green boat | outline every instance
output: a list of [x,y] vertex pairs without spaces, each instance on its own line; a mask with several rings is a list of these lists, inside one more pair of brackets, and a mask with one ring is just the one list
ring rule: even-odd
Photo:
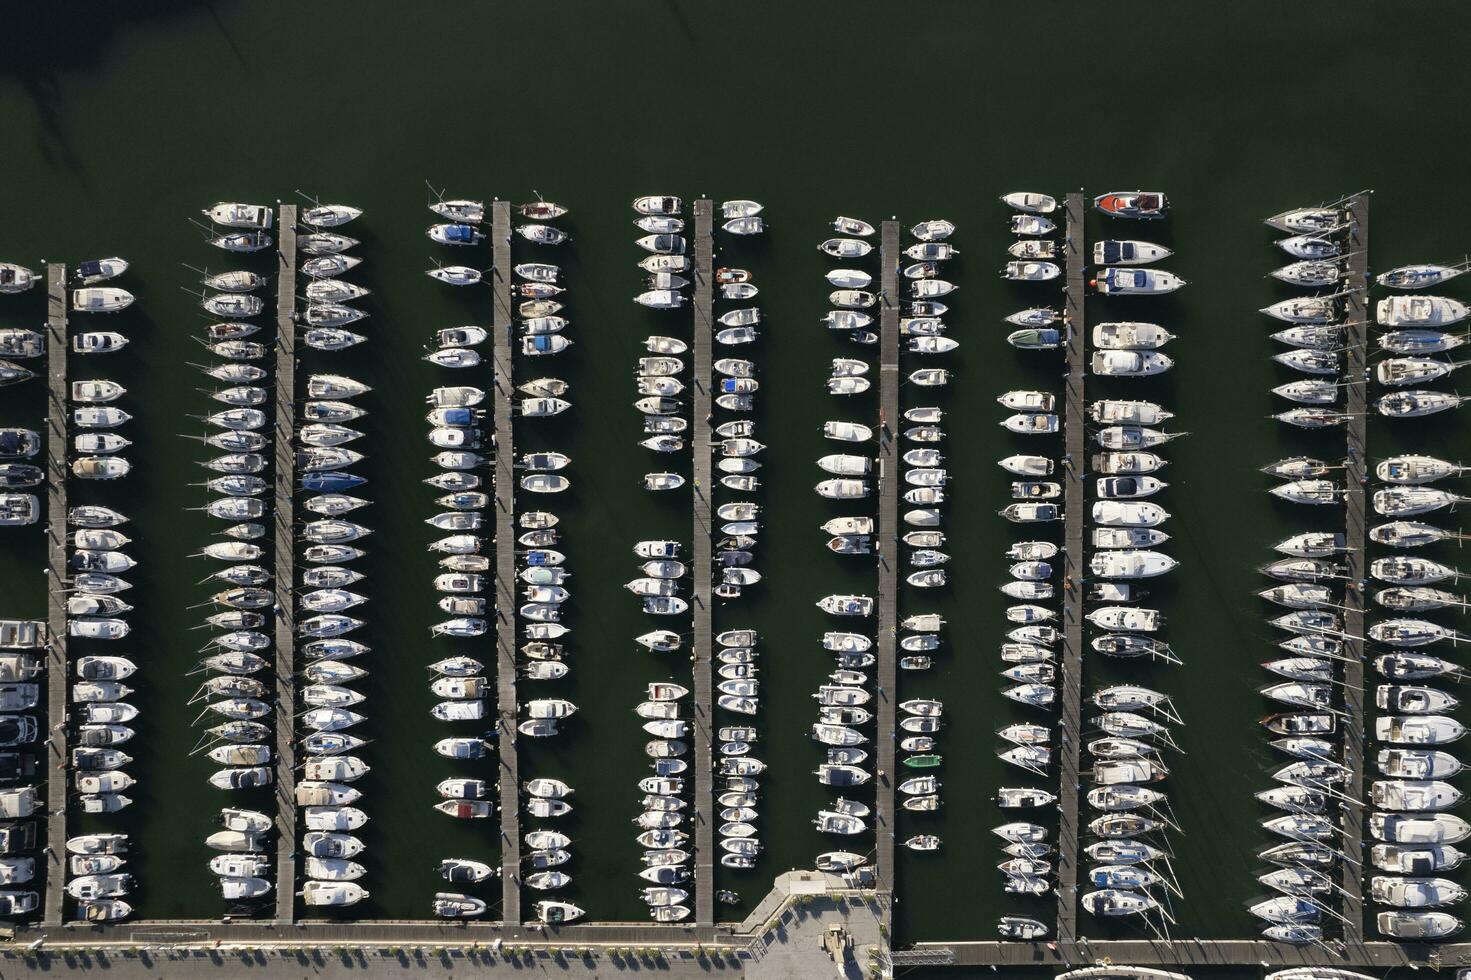
[[937,754],[929,754],[925,755],[917,755],[908,757],[903,760],[903,765],[913,768],[935,768],[941,766],[942,756]]

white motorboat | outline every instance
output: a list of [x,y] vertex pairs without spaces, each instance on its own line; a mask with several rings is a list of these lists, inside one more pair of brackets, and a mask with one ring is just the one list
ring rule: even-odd
[[1053,220],[1032,214],[1013,215],[1010,221],[1010,229],[1013,234],[1037,237],[1048,235],[1055,231],[1057,226]]
[[817,602],[817,607],[832,615],[851,616],[871,616],[873,611],[873,599],[867,596],[834,594],[827,596]]
[[1055,263],[1048,261],[1012,261],[1006,263],[1001,272],[1002,278],[1013,281],[1046,281],[1054,279],[1061,275],[1061,268]]
[[1156,577],[1172,570],[1177,564],[1176,560],[1169,556],[1158,552],[1145,550],[1118,550],[1097,552],[1090,558],[1090,569],[1094,575],[1104,578],[1135,579]]
[[1170,257],[1173,253],[1171,249],[1145,241],[1107,239],[1093,243],[1093,264],[1101,266],[1122,266],[1145,265]]
[[1153,269],[1118,267],[1109,267],[1102,270],[1092,283],[1099,292],[1106,295],[1159,295],[1173,292],[1186,285],[1185,281],[1172,273]]
[[911,235],[922,243],[938,242],[948,238],[955,230],[955,226],[952,222],[942,219],[929,219],[921,222],[913,226],[910,230]]
[[370,893],[354,882],[340,882],[309,880],[304,883],[302,891],[298,893],[305,905],[313,907],[338,907],[355,905],[368,897]]
[[124,289],[113,287],[85,287],[72,290],[72,309],[77,312],[117,312],[131,306],[135,299],[132,293]]
[[1137,322],[1111,322],[1094,325],[1092,333],[1094,346],[1107,350],[1153,350],[1162,347],[1176,336],[1156,324]]
[[1094,352],[1091,363],[1091,370],[1096,375],[1110,377],[1144,377],[1160,374],[1173,368],[1173,360],[1164,354],[1153,351],[1123,350],[1099,350]]
[[819,249],[825,253],[836,258],[855,258],[862,257],[873,251],[873,244],[860,239],[848,238],[831,238],[820,244]]
[[1380,325],[1392,327],[1444,327],[1464,320],[1471,312],[1466,304],[1449,298],[1434,296],[1415,296],[1397,295],[1378,301],[1375,310],[1376,320]]
[[1053,197],[1045,194],[1033,192],[1012,192],[1001,196],[1002,202],[1019,211],[1036,214],[1050,214],[1056,210],[1058,201]]
[[1446,912],[1383,911],[1377,914],[1375,922],[1380,932],[1395,939],[1408,940],[1433,940],[1445,938],[1461,931],[1465,924],[1458,918]]
[[255,205],[232,202],[221,202],[201,211],[210,221],[217,225],[235,228],[267,229],[272,227],[274,215],[269,206]]
[[6,262],[0,262],[0,294],[16,294],[31,288],[38,280],[33,270],[19,264]]

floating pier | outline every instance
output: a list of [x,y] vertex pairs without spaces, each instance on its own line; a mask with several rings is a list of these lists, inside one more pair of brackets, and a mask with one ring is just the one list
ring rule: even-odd
[[494,584],[498,735],[501,838],[502,920],[507,927],[521,924],[519,798],[519,771],[516,741],[519,710],[516,687],[517,671],[516,653],[518,640],[516,624],[517,598],[514,447],[512,404],[515,383],[513,368],[513,310],[511,290],[511,215],[509,202],[497,200],[492,203],[493,377],[494,388],[493,421],[495,441],[495,561]]
[[1062,553],[1063,581],[1063,643],[1060,693],[1059,756],[1060,762],[1057,906],[1057,937],[1067,941],[1077,936],[1080,771],[1084,596],[1086,489],[1086,407],[1084,385],[1087,362],[1087,331],[1085,319],[1086,238],[1085,229],[1086,203],[1082,193],[1066,194],[1065,235],[1066,283],[1064,293],[1064,323],[1067,336],[1063,459],[1059,476],[1064,488],[1064,545]]
[[1353,223],[1350,232],[1348,293],[1346,310],[1348,325],[1346,378],[1347,446],[1345,477],[1347,585],[1345,591],[1344,721],[1345,762],[1350,771],[1343,790],[1348,799],[1343,812],[1343,847],[1345,858],[1339,865],[1345,941],[1354,946],[1364,941],[1362,881],[1366,704],[1364,663],[1366,554],[1366,485],[1369,462],[1367,451],[1369,319],[1368,276],[1369,219],[1367,194],[1357,194],[1348,204]]
[[70,758],[67,735],[69,677],[66,602],[71,580],[68,559],[69,402],[68,355],[69,345],[66,265],[52,262],[47,267],[47,309],[46,332],[48,396],[46,418],[47,556],[48,596],[46,673],[47,677],[46,756],[41,765],[48,772],[47,785],[45,869],[47,881],[43,922],[48,926],[59,926],[63,920],[66,875],[67,805],[70,777]]
[[1110,963],[1163,968],[1174,971],[1194,967],[1245,967],[1259,975],[1262,969],[1312,966],[1337,968],[1450,967],[1471,964],[1471,943],[1399,943],[1383,942],[1349,943],[1341,950],[1326,944],[1296,946],[1256,939],[1201,939],[1153,940],[1142,938],[1125,940],[1070,940],[1053,943],[1033,942],[926,942],[891,954],[896,967],[918,965],[1062,970]]
[[276,337],[274,447],[274,567],[276,596],[274,633],[276,701],[275,708],[275,789],[277,800],[276,921],[289,924],[295,922],[295,903],[297,810],[295,796],[295,729],[296,641],[294,601],[295,581],[295,545],[294,498],[296,474],[295,419],[296,341],[297,205],[280,205],[278,219]]
[[695,793],[694,801],[695,925],[710,926],[714,923],[716,849],[714,839],[716,812],[714,804],[713,703],[712,514],[713,480],[712,442],[713,274],[713,201],[703,198],[694,202],[694,276],[692,358],[693,395],[692,404],[693,503],[692,552],[693,586],[692,648]]
[[900,551],[898,547],[901,483],[899,433],[901,422],[899,406],[899,306],[900,302],[899,265],[902,257],[899,221],[891,219],[880,223],[880,375],[879,438],[877,462],[879,505],[875,550],[878,557],[878,587],[876,653],[876,768],[875,846],[878,890],[895,891],[895,836],[897,832],[895,801],[897,662],[897,594]]

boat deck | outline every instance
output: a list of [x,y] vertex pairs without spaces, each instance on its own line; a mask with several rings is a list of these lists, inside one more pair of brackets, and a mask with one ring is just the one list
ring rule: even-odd
[[877,726],[874,740],[876,751],[875,859],[879,890],[891,892],[895,889],[895,836],[897,832],[895,801],[898,585],[900,550],[898,546],[901,485],[899,432],[901,425],[899,402],[899,318],[901,301],[899,271],[902,256],[899,221],[892,219],[882,222],[880,230],[880,278],[881,292],[880,329],[879,439],[877,464],[879,504],[875,550],[878,557],[877,632],[875,646],[877,686],[875,712]]
[[712,654],[713,638],[712,577],[712,515],[713,479],[712,443],[713,273],[713,202],[707,198],[694,201],[694,274],[692,358],[692,436],[693,512],[692,533],[693,605],[692,627],[693,713],[695,784],[694,811],[695,901],[694,916],[697,926],[714,925],[716,852],[714,838],[716,818],[712,743],[714,738]]
[[1346,860],[1340,862],[1345,941],[1351,944],[1362,942],[1364,931],[1362,881],[1366,720],[1364,654],[1366,558],[1366,483],[1369,465],[1367,450],[1367,403],[1370,306],[1368,296],[1368,197],[1361,193],[1353,198],[1350,207],[1354,220],[1350,243],[1347,315],[1349,334],[1346,357],[1347,454],[1345,476],[1347,586],[1345,590],[1346,656],[1344,662],[1344,691],[1346,715],[1344,719],[1345,761],[1351,770],[1343,791],[1350,801],[1344,807],[1342,844]]
[[49,773],[47,781],[45,924],[58,926],[63,920],[66,876],[67,802],[70,778],[70,758],[67,733],[68,675],[66,604],[70,578],[68,558],[69,397],[68,362],[69,347],[66,266],[58,262],[47,265],[47,395],[46,428],[48,613],[47,618],[47,759],[41,762]]
[[274,571],[277,594],[274,629],[275,661],[275,789],[277,801],[276,921],[287,924],[295,922],[295,904],[297,808],[295,798],[295,730],[296,638],[293,596],[295,584],[295,544],[294,497],[296,475],[295,454],[296,307],[297,235],[297,205],[280,205],[278,221],[276,335],[274,447]]
[[1077,935],[1077,895],[1079,840],[1079,808],[1082,690],[1085,552],[1086,483],[1086,406],[1084,385],[1087,366],[1087,331],[1085,319],[1086,237],[1085,229],[1086,205],[1083,193],[1070,193],[1066,196],[1064,317],[1068,331],[1064,429],[1064,454],[1059,475],[1064,487],[1063,608],[1063,640],[1059,730],[1060,786],[1057,901],[1057,937],[1068,941]]
[[511,287],[511,215],[509,202],[498,200],[492,203],[493,291],[493,422],[495,441],[495,558],[494,589],[498,730],[500,818],[501,831],[502,921],[508,927],[521,924],[519,797],[519,768],[516,742],[519,711],[516,686],[517,604],[514,449],[512,401],[514,391],[513,354],[514,333]]

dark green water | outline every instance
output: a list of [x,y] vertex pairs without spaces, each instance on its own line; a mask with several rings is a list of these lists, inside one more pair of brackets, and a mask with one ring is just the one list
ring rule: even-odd
[[[211,765],[190,757],[196,612],[203,563],[184,559],[207,538],[197,445],[178,438],[208,406],[192,337],[200,324],[181,263],[223,265],[186,219],[217,199],[291,200],[296,189],[364,207],[361,283],[374,289],[366,347],[332,360],[368,382],[369,571],[370,727],[368,915],[423,916],[441,855],[496,858],[495,824],[454,825],[430,811],[435,783],[453,771],[428,748],[446,729],[432,720],[423,664],[460,650],[490,659],[491,643],[430,642],[433,499],[421,397],[446,375],[416,359],[432,328],[489,320],[489,296],[429,282],[424,179],[462,195],[526,199],[535,190],[572,207],[564,251],[575,346],[553,369],[573,384],[574,413],[518,432],[524,449],[557,448],[573,456],[574,489],[556,503],[574,576],[572,676],[542,687],[582,706],[564,737],[523,751],[522,776],[558,775],[575,785],[573,899],[600,920],[641,917],[633,827],[645,737],[632,710],[646,681],[686,671],[683,659],[646,653],[629,638],[650,628],[621,584],[634,575],[633,540],[690,534],[686,495],[656,499],[636,488],[651,462],[641,449],[631,373],[644,335],[669,321],[629,303],[640,285],[628,201],[639,193],[752,197],[766,202],[771,232],[717,257],[755,271],[768,321],[758,348],[765,524],[758,562],[767,580],[715,620],[762,629],[763,858],[757,872],[719,876],[753,902],[771,877],[830,847],[809,826],[820,802],[810,695],[832,667],[816,643],[827,624],[812,602],[831,591],[872,591],[872,566],[831,557],[816,526],[836,511],[812,494],[823,419],[874,411],[872,400],[834,408],[821,383],[842,346],[817,324],[828,290],[816,246],[833,214],[956,221],[953,383],[945,392],[952,585],[936,597],[903,596],[904,611],[938,610],[950,623],[939,670],[903,680],[902,696],[945,696],[945,810],[899,825],[900,836],[932,828],[947,840],[943,855],[901,857],[899,938],[987,937],[1002,912],[1052,910],[1001,896],[990,794],[1015,777],[994,760],[994,729],[1024,716],[996,693],[1003,601],[1006,481],[993,461],[1020,450],[993,398],[1012,386],[1058,386],[1059,363],[1008,349],[1000,318],[1033,297],[995,281],[1007,239],[1002,191],[1161,187],[1176,203],[1167,233],[1189,288],[1151,312],[1176,333],[1177,371],[1148,387],[1194,436],[1170,446],[1171,551],[1184,565],[1156,594],[1184,668],[1128,669],[1128,675],[1172,692],[1187,723],[1169,789],[1180,821],[1178,933],[1228,937],[1246,932],[1260,813],[1251,798],[1271,760],[1255,722],[1269,637],[1253,594],[1271,543],[1308,522],[1264,495],[1258,465],[1325,442],[1281,432],[1267,388],[1281,381],[1258,309],[1280,294],[1263,275],[1280,262],[1261,216],[1372,186],[1373,266],[1462,255],[1471,208],[1461,196],[1464,10],[1436,2],[1401,20],[1362,3],[1292,7],[1253,1],[1210,10],[1157,3],[1130,9],[933,3],[920,11],[863,1],[836,8],[747,3],[738,42],[721,9],[689,5],[437,5],[430,16],[403,17],[399,6],[154,3],[133,14],[18,11],[0,43],[0,118],[6,118],[0,256],[30,263],[123,254],[140,304],[118,321],[135,342],[100,368],[128,386],[135,475],[95,496],[128,503],[137,570],[129,651],[140,663],[135,807],[110,822],[136,835],[137,909],[150,918],[218,911],[202,843],[221,798],[203,782]],[[0,615],[44,614],[42,534],[7,530],[0,548]],[[1457,419],[1400,427],[1395,440],[1454,459],[1471,455]],[[0,423],[37,425],[44,401],[36,384],[0,391]],[[0,302],[0,323],[36,325],[45,302],[38,292]],[[1045,86],[1018,78],[1020,46],[1049,54]],[[827,81],[838,64],[855,68],[851,86]],[[1090,686],[1114,672],[1089,666]]]

